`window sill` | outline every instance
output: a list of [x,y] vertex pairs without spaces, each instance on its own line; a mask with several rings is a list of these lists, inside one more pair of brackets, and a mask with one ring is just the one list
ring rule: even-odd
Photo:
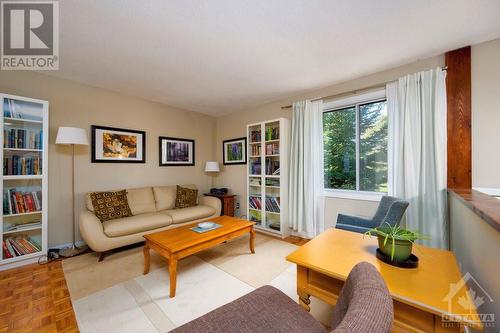
[[380,201],[382,196],[386,195],[385,193],[381,193],[353,191],[334,190],[330,190],[324,189],[324,197],[338,198],[345,199],[357,200],[366,201],[374,201],[376,202]]

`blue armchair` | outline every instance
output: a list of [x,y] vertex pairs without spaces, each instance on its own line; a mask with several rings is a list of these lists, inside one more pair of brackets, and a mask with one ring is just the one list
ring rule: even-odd
[[392,226],[399,225],[400,222],[409,204],[410,203],[399,198],[388,196],[383,196],[376,212],[372,219],[367,219],[359,217],[346,215],[342,214],[338,214],[336,228],[339,229],[361,233],[364,233],[372,228],[379,226],[382,224],[388,223]]

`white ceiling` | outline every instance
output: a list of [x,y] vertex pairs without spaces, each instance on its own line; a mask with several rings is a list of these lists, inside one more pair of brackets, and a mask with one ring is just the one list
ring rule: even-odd
[[94,86],[101,87],[182,108],[214,115],[219,115],[239,111],[402,64],[464,46],[500,37],[500,0],[422,0],[416,1],[376,0],[121,0],[62,0],[60,4],[60,70],[49,74]]

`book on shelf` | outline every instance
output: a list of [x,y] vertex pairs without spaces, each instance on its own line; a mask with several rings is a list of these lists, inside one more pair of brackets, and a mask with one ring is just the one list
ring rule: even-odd
[[251,148],[251,156],[257,156],[261,154],[261,145],[253,145],[249,148]]
[[278,159],[274,159],[270,157],[267,157],[266,160],[266,175],[279,175],[280,166],[280,162]]
[[39,252],[41,251],[41,247],[39,243],[30,237],[26,235],[21,236],[4,238],[2,246],[3,250],[3,258],[6,259],[20,256]]
[[276,178],[266,178],[266,186],[280,187],[280,179]]
[[275,140],[279,139],[279,127],[267,127],[266,130],[266,141]]
[[43,107],[41,104],[37,103],[15,100],[16,99],[5,98],[3,108],[3,114],[5,118],[25,119],[26,120],[43,121],[42,114]]
[[266,210],[267,211],[269,212],[280,213],[280,197],[267,196],[265,200]]
[[257,160],[253,161],[250,162],[250,173],[253,175],[260,175],[261,173],[261,161],[259,157]]
[[28,213],[33,212],[37,212],[42,210],[42,198],[41,191],[18,191],[14,188],[4,191],[3,202],[3,214],[6,215]]
[[261,179],[259,178],[250,178],[249,181],[249,185],[252,186],[261,186]]
[[4,155],[4,166],[3,175],[42,175],[42,158],[38,155],[21,155],[23,156],[15,155],[10,156],[8,155]]
[[250,133],[250,141],[251,143],[260,142],[261,140],[261,131],[259,130],[252,130]]
[[249,204],[250,208],[259,210],[262,208],[261,199],[259,195],[253,195],[249,196]]
[[266,155],[278,155],[279,153],[279,143],[267,143],[266,146]]
[[38,228],[36,227],[41,227],[42,225],[41,221],[36,221],[34,222],[24,223],[16,224],[12,224],[4,228],[4,232],[22,231],[27,229]]
[[4,129],[4,148],[30,149],[42,149],[43,135],[43,130],[27,129],[21,129],[11,128],[9,129]]

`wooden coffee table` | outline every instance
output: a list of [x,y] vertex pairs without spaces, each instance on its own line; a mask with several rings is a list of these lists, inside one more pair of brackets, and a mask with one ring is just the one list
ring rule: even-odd
[[150,269],[150,249],[154,250],[159,254],[168,260],[168,267],[170,279],[170,298],[175,297],[176,289],[177,261],[183,258],[206,249],[214,247],[228,240],[239,237],[250,232],[250,238],[249,245],[251,253],[255,253],[254,246],[255,231],[254,230],[254,222],[247,221],[232,217],[225,216],[221,216],[207,220],[222,225],[220,228],[202,233],[197,233],[191,230],[197,223],[187,225],[160,232],[150,234],[143,236],[146,240],[144,247],[144,274],[148,273]]

